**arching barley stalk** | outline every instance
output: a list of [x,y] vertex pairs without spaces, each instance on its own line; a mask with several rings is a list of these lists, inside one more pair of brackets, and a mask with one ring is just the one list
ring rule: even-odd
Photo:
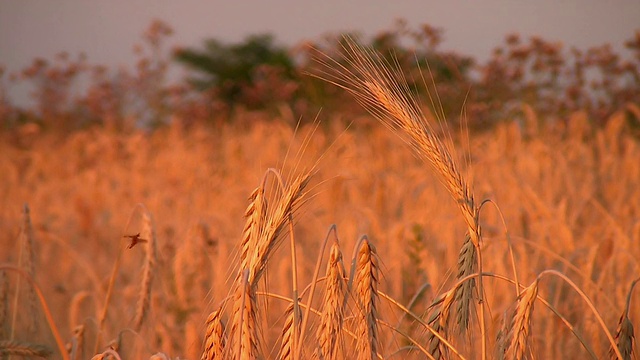
[[[471,187],[461,173],[455,159],[445,144],[439,139],[423,113],[416,99],[410,95],[411,91],[401,72],[373,50],[359,45],[352,38],[347,38],[344,46],[346,66],[326,56],[317,59],[325,68],[318,76],[348,91],[374,116],[404,139],[417,155],[429,164],[450,194],[460,210],[467,226],[467,234],[460,253],[457,278],[461,279],[475,273],[482,274],[482,259],[480,251],[481,231],[479,223],[479,209],[475,202]],[[462,332],[466,331],[469,323],[471,299],[474,295],[472,289],[477,288],[479,319],[481,333],[482,359],[486,358],[486,338],[485,333],[482,277],[478,274],[477,279],[470,279],[468,283],[456,290],[457,325]]]

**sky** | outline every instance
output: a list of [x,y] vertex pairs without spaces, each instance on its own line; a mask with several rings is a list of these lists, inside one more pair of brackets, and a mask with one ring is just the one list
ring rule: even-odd
[[86,53],[89,64],[102,64],[114,68],[121,66],[133,66],[135,57],[133,51],[134,45],[141,42],[141,35],[154,19],[161,19],[172,27],[175,32],[167,46],[199,46],[205,38],[215,38],[231,42],[240,41],[248,35],[259,33],[271,33],[281,45],[292,45],[308,40],[319,40],[324,34],[357,31],[369,35],[391,28],[398,18],[405,19],[412,28],[425,23],[444,29],[443,49],[456,51],[482,60],[488,58],[493,48],[502,43],[506,34],[515,32],[525,37],[538,35],[549,41],[560,41],[566,46],[575,46],[581,48],[610,43],[618,50],[622,49],[624,40],[631,38],[636,30],[640,30],[640,0],[615,1],[603,0],[520,0],[451,0],[447,1],[411,0],[400,1],[360,0],[325,0],[319,1],[271,0],[253,1],[245,0],[225,1],[203,0],[54,0],[1,0],[0,5],[0,64],[8,73],[19,70],[29,65],[35,57],[51,59],[58,53],[66,51],[72,55]]

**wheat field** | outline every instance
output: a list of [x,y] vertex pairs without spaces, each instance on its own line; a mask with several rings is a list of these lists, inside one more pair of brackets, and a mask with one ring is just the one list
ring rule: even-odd
[[490,131],[470,133],[443,127],[406,90],[389,67],[375,54],[354,45],[349,52],[355,73],[328,59],[320,60],[329,68],[321,76],[353,94],[373,115],[293,127],[287,111],[271,118],[247,112],[235,116],[252,118],[252,126],[234,125],[182,127],[179,122],[153,132],[89,128],[64,137],[36,131],[4,136],[0,145],[0,219],[2,256],[0,270],[0,358],[41,357],[68,359],[314,359],[508,359],[635,358],[633,330],[640,316],[635,285],[640,275],[640,144],[634,132],[640,121],[638,104],[627,104],[601,127],[592,125],[586,113],[575,112],[563,123],[538,120],[535,110],[524,103]]

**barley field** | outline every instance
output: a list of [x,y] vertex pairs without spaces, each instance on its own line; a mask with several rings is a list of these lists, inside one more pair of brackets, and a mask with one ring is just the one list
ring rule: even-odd
[[349,70],[328,58],[321,61],[330,69],[320,75],[354,96],[372,115],[305,122],[296,128],[293,113],[282,107],[276,115],[241,110],[233,115],[240,120],[218,125],[172,123],[156,130],[91,127],[63,135],[28,126],[1,135],[0,150],[0,262],[0,358],[109,359],[536,359],[636,359],[634,332],[640,320],[640,301],[634,287],[640,277],[640,179],[639,104],[628,103],[608,117],[604,125],[594,123],[587,111],[573,111],[561,122],[542,121],[534,108],[524,102],[485,132],[443,126],[436,116],[408,94],[393,70],[376,54],[352,44],[348,52]]

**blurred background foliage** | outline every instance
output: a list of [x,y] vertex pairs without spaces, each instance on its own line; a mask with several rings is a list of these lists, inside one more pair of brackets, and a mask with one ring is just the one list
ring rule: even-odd
[[[355,119],[364,112],[350,96],[337,87],[308,74],[318,74],[317,51],[339,60],[344,46],[342,35],[327,36],[322,39],[288,48],[280,45],[269,34],[253,35],[238,43],[226,43],[218,39],[205,40],[202,48],[167,49],[163,46],[173,30],[166,24],[155,20],[142,36],[142,42],[135,50],[138,61],[133,69],[112,69],[87,63],[86,57],[62,53],[50,60],[36,59],[19,74],[8,74],[0,68],[0,129],[4,131],[28,131],[39,130],[66,132],[93,126],[103,126],[122,131],[137,127],[153,129],[178,120],[188,126],[196,123],[213,124],[232,122],[251,122],[251,118],[237,114],[262,113],[282,118],[291,123],[312,121],[319,116],[323,119]],[[541,121],[562,123],[575,111],[584,112],[600,126],[615,112],[640,103],[640,30],[630,36],[624,56],[614,52],[609,44],[587,49],[565,48],[562,44],[535,37],[525,39],[511,33],[494,49],[491,58],[482,63],[462,54],[441,50],[443,30],[426,25],[411,29],[402,20],[393,27],[370,39],[353,34],[362,44],[378,51],[399,67],[418,98],[432,113],[443,114],[454,127],[462,118],[472,130],[490,129],[500,121],[516,119],[525,105],[534,110]],[[25,82],[30,84],[32,105],[26,108],[12,104],[7,95],[9,87]],[[178,81],[170,80],[168,73],[177,64],[187,74]],[[432,103],[428,94],[434,96],[438,98]]]

